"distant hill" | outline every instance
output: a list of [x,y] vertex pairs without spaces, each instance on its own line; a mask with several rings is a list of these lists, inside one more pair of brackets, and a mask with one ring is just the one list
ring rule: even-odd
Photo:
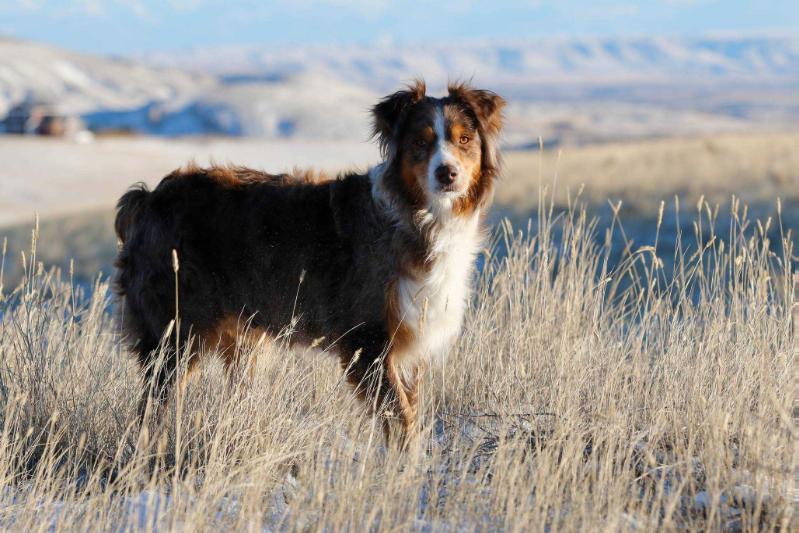
[[382,91],[392,88],[400,81],[423,75],[435,84],[441,85],[452,76],[498,86],[531,86],[553,83],[658,83],[682,81],[710,82],[733,79],[742,81],[799,82],[799,36],[776,36],[759,36],[600,38],[552,38],[521,41],[466,41],[412,45],[384,44],[360,46],[288,47],[283,48],[237,47],[192,50],[178,53],[154,54],[142,58],[153,64],[184,68],[238,78],[271,79],[308,72],[337,78]]
[[76,53],[36,43],[11,39],[0,39],[0,119],[16,104],[26,99],[40,100],[56,106],[64,113],[81,115],[90,128],[97,130],[120,130],[159,135],[221,134],[278,137],[332,138],[354,136],[367,137],[366,111],[376,96],[355,84],[324,82],[316,75],[295,76],[291,79],[243,84],[229,82],[219,76],[166,66],[156,66],[127,58],[115,58]]
[[535,144],[539,135],[549,143],[586,143],[616,139],[730,131],[792,129],[799,123],[799,36],[731,36],[686,38],[587,38],[534,40],[514,42],[479,41],[437,44],[274,48],[230,47],[145,55],[134,59],[85,55],[26,41],[0,38],[0,117],[25,98],[44,100],[67,113],[80,115],[92,130],[124,130],[153,135],[237,135],[289,139],[332,139],[365,140],[368,136],[368,110],[378,96],[417,76],[424,76],[432,90],[440,93],[448,79],[471,79],[475,84],[499,91],[510,100],[505,141],[514,147]]
[[145,65],[139,61],[123,58],[113,58],[82,54],[27,41],[4,38],[0,40],[0,116],[4,115],[12,105],[28,97],[46,100],[57,104],[67,112],[82,114],[104,109],[130,109],[142,106],[151,101],[169,101],[188,100],[217,83],[215,76],[182,70]]

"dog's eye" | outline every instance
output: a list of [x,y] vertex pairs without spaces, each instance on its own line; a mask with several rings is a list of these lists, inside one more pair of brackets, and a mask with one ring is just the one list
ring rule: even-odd
[[459,143],[463,145],[469,143],[470,139],[468,136],[464,135],[462,135],[459,140]]
[[427,146],[427,142],[425,139],[421,139],[421,138],[415,141],[414,145],[420,148],[423,148]]

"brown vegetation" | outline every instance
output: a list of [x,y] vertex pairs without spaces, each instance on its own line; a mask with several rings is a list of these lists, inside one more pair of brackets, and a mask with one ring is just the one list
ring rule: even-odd
[[[792,498],[796,429],[791,418],[796,341],[791,329],[791,235],[785,235],[786,254],[773,256],[756,223],[746,231],[737,207],[731,234],[705,240],[701,253],[683,252],[669,277],[662,271],[657,244],[633,250],[615,273],[603,270],[604,254],[588,237],[592,226],[580,209],[557,221],[543,217],[534,236],[506,225],[500,235],[509,253],[487,261],[463,334],[447,365],[424,385],[422,424],[426,452],[402,456],[381,448],[378,428],[369,416],[343,417],[358,406],[331,359],[323,354],[287,351],[280,341],[260,349],[253,387],[232,399],[217,364],[206,366],[172,407],[164,427],[138,432],[134,414],[138,388],[134,363],[124,351],[107,306],[107,285],[98,282],[90,296],[74,290],[65,274],[43,271],[28,253],[24,282],[3,296],[0,327],[0,491],[2,528],[21,530],[284,528],[289,529],[422,529],[645,530],[796,529]],[[553,241],[557,224],[562,224],[563,240]]]
[[625,206],[642,211],[655,211],[661,201],[670,201],[677,193],[687,205],[694,205],[702,195],[712,203],[729,203],[731,192],[749,202],[773,202],[779,195],[785,200],[799,200],[799,134],[737,135],[653,140],[628,143],[601,144],[583,147],[566,147],[561,150],[530,151],[507,154],[503,181],[497,187],[497,201],[525,214],[537,206],[540,181],[530,177],[556,175],[558,186],[555,201],[565,206],[567,191],[574,193],[584,186],[583,198],[603,204],[608,199],[624,201]]

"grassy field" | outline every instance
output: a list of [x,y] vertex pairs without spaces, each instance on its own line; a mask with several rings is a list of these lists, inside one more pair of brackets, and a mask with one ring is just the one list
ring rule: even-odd
[[497,192],[497,202],[523,213],[529,212],[537,204],[537,192],[542,184],[530,176],[542,176],[546,185],[556,175],[558,186],[554,201],[561,205],[567,204],[567,194],[583,189],[583,197],[595,203],[604,203],[608,200],[623,200],[627,209],[640,212],[656,212],[661,201],[668,201],[679,195],[685,204],[695,205],[701,196],[711,203],[728,203],[732,192],[749,203],[772,202],[779,196],[785,201],[799,201],[799,134],[793,133],[752,135],[720,135],[690,138],[668,138],[634,142],[601,144],[558,150],[515,152],[506,157],[505,180]]
[[[139,387],[134,365],[124,349],[109,308],[109,287],[101,280],[88,291],[74,288],[67,271],[46,271],[33,252],[26,252],[22,282],[4,290],[0,307],[0,528],[18,530],[215,530],[219,529],[342,530],[607,530],[795,530],[796,428],[792,418],[797,340],[790,321],[794,303],[792,234],[784,227],[782,254],[774,254],[766,226],[781,223],[747,221],[741,205],[731,205],[733,222],[725,235],[706,234],[714,210],[703,202],[693,214],[700,247],[688,249],[679,233],[674,237],[674,271],[665,272],[658,232],[650,246],[633,246],[613,272],[605,267],[609,251],[590,236],[596,229],[584,209],[574,207],[558,217],[544,204],[532,232],[503,224],[495,234],[504,254],[487,255],[462,335],[444,367],[434,372],[424,385],[423,451],[405,456],[383,447],[381,431],[350,393],[333,358],[311,351],[291,351],[277,343],[267,349],[256,346],[259,364],[251,388],[228,386],[216,364],[206,367],[172,406],[164,427],[137,428],[134,413]],[[610,231],[622,232],[616,219]]]

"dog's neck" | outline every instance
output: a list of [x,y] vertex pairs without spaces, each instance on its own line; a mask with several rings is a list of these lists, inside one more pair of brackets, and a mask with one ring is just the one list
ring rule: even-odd
[[[384,185],[382,178],[386,168],[383,164],[369,170],[373,198],[379,209],[383,210],[399,230],[412,237],[421,249],[410,252],[415,258],[411,267],[400,271],[397,283],[396,304],[401,319],[412,333],[414,351],[428,363],[443,362],[442,358],[457,337],[469,299],[471,280],[475,266],[475,259],[481,243],[480,210],[476,209],[468,214],[456,214],[448,204],[431,206],[411,212]],[[399,240],[408,243],[407,239]]]
[[399,224],[405,217],[401,216],[399,205],[394,193],[388,190],[386,186],[384,177],[390,166],[389,161],[385,161],[369,168],[368,172],[368,176],[371,183],[371,191],[372,197],[378,208],[394,222]]

